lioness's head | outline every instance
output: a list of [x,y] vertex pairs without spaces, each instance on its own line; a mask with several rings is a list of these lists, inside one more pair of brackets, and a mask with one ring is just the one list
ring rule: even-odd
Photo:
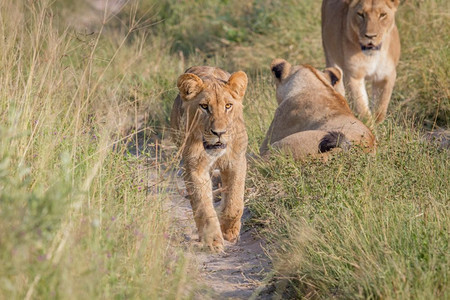
[[349,37],[351,40],[358,39],[362,51],[367,54],[373,53],[383,47],[383,39],[392,29],[395,23],[395,14],[399,4],[399,0],[344,0],[349,5],[349,9],[347,17],[347,21],[349,26],[352,30]]
[[186,73],[180,76],[177,83],[181,99],[183,100],[183,105],[188,113],[188,127],[192,126],[192,133],[196,139],[201,139],[205,150],[210,153],[225,149],[233,134],[233,122],[242,122],[243,115],[242,104],[248,81],[247,76],[242,70],[232,74],[227,81],[222,80],[211,75],[200,78],[199,76],[191,73]]
[[277,101],[279,104],[284,100],[296,95],[301,92],[310,93],[317,93],[327,87],[331,87],[332,88],[343,96],[344,96],[344,87],[342,81],[342,72],[339,68],[335,67],[326,68],[323,72],[316,69],[308,65],[304,65],[292,66],[290,63],[283,59],[277,58],[272,61],[271,66],[271,70],[274,77],[277,88],[276,95]]

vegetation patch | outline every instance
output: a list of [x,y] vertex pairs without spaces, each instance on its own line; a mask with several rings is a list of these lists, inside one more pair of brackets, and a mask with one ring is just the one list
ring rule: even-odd
[[[446,250],[449,241],[446,229],[449,225],[448,210],[449,189],[448,152],[423,142],[415,131],[389,122],[378,128],[379,146],[375,155],[368,155],[357,149],[336,155],[333,159],[325,163],[321,161],[296,162],[282,156],[277,156],[267,162],[253,164],[248,182],[253,191],[249,205],[256,214],[255,221],[260,224],[273,246],[276,279],[289,279],[290,286],[296,294],[308,298],[403,298],[447,298],[449,255]],[[287,291],[279,290],[281,294]]]
[[280,57],[297,64],[308,63],[320,69],[325,66],[320,33],[320,1],[307,0],[199,1],[130,1],[105,13],[86,1],[20,1],[4,0],[0,8],[0,221],[0,295],[6,298],[191,298],[198,295],[196,269],[182,248],[170,244],[177,233],[163,204],[168,200],[168,184],[162,173],[175,159],[170,155],[158,157],[157,145],[166,135],[170,109],[177,92],[175,79],[193,64],[217,66],[230,72],[244,70],[249,76],[249,87],[244,101],[250,156],[246,195],[247,204],[253,215],[253,223],[270,243],[277,293],[298,298],[391,298],[448,299],[449,160],[448,152],[422,138],[424,131],[449,128],[449,56],[450,34],[448,0],[402,1],[397,16],[402,46],[398,75],[386,121],[374,129],[378,144],[377,154],[369,156],[356,149],[338,154],[328,162],[312,161],[297,163],[281,155],[265,161],[258,158],[258,149],[270,124],[276,106],[275,91],[268,67],[273,58]]

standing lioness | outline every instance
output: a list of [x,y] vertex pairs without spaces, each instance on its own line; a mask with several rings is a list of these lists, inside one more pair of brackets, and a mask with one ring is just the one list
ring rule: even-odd
[[323,45],[326,57],[327,67],[339,66],[344,71],[344,78],[350,94],[350,98],[354,101],[356,111],[362,118],[371,116],[368,97],[365,87],[366,80],[372,83],[372,96],[376,105],[375,116],[376,123],[384,120],[396,78],[396,68],[400,55],[400,43],[398,31],[395,22],[395,14],[399,4],[399,0],[323,0],[322,7],[322,33]]
[[[185,170],[184,177],[200,239],[203,243],[213,251],[223,251],[223,239],[234,241],[238,240],[241,224],[241,218],[244,206],[243,202],[246,171],[246,161],[247,135],[243,118],[243,107],[242,103],[247,85],[247,75],[241,71],[230,74],[218,68],[201,66],[191,68],[178,78],[177,86],[179,90],[179,94],[174,102],[171,114],[171,125],[175,132],[175,140],[182,150],[182,158]],[[210,172],[217,167],[220,171],[223,187],[222,200],[218,217],[213,206],[213,198]]]

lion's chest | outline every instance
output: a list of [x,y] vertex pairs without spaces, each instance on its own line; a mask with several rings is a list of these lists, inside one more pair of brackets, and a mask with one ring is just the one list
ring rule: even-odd
[[392,71],[392,64],[388,57],[382,52],[379,52],[368,55],[361,53],[359,58],[357,62],[353,64],[354,70],[353,74],[361,74],[361,78],[362,77],[367,80],[376,80],[386,78]]
[[217,161],[217,160],[225,155],[226,151],[226,149],[222,149],[219,151],[215,151],[211,153],[208,153],[206,154],[208,162],[208,169],[211,169]]
[[373,55],[365,57],[365,65],[364,67],[366,75],[366,78],[370,78],[374,76],[379,70],[380,57],[377,53],[376,55]]

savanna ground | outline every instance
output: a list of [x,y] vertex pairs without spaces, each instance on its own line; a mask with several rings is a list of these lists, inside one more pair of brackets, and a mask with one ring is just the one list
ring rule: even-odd
[[179,234],[166,204],[170,201],[170,175],[176,171],[178,161],[174,149],[165,143],[169,112],[176,93],[175,79],[189,66],[203,64],[219,66],[231,72],[241,69],[248,73],[250,82],[245,101],[245,116],[250,140],[246,200],[252,216],[246,223],[264,237],[274,268],[266,276],[274,296],[289,298],[390,299],[449,299],[449,152],[443,144],[426,137],[427,132],[448,129],[450,114],[449,90],[450,56],[450,2],[443,0],[403,0],[396,18],[403,44],[396,85],[386,121],[373,129],[379,143],[376,155],[367,155],[355,150],[337,155],[326,163],[314,161],[298,163],[278,155],[264,162],[254,158],[276,107],[274,90],[268,65],[273,58],[282,57],[293,63],[308,63],[317,67],[325,66],[320,33],[320,0],[131,1],[101,13],[102,1],[23,1],[3,0],[0,10],[0,299],[183,298],[208,297],[189,248],[175,245]]

